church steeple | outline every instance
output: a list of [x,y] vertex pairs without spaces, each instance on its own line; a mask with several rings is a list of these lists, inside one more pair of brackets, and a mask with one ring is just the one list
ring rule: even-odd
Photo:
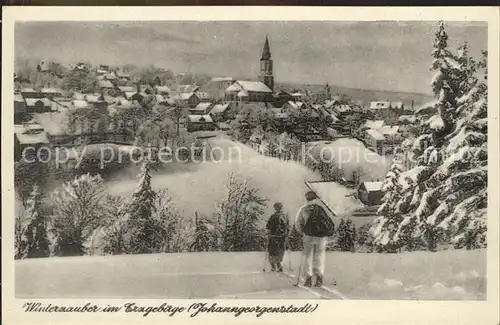
[[271,55],[269,43],[268,37],[266,35],[266,38],[262,54],[261,60],[267,60],[271,59]]
[[273,60],[271,59],[271,55],[268,37],[266,35],[266,38],[261,58],[260,63],[260,81],[266,85],[271,91],[274,91],[274,87],[273,64]]

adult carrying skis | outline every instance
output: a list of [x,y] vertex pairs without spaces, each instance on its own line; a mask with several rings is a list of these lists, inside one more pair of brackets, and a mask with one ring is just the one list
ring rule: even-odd
[[333,235],[335,227],[331,217],[327,211],[330,211],[324,207],[314,191],[308,191],[305,196],[308,203],[298,211],[296,219],[295,226],[297,231],[303,235],[303,257],[301,269],[305,272],[305,279],[304,286],[308,287],[312,287],[312,275],[316,276],[315,286],[319,287],[323,286],[325,254],[328,237]]
[[280,202],[274,204],[275,212],[271,216],[268,221],[266,227],[268,231],[269,240],[268,243],[268,253],[269,261],[271,265],[271,270],[281,272],[283,271],[282,264],[286,247],[286,240],[288,236],[290,227],[288,217],[282,210],[283,206]]

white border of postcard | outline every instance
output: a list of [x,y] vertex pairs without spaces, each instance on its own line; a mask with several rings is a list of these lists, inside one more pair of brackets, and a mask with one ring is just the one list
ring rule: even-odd
[[[269,324],[331,324],[498,324],[499,227],[498,172],[499,135],[498,131],[499,47],[499,9],[494,7],[410,7],[400,8],[378,7],[164,7],[4,7],[3,13],[2,90],[2,204],[2,313],[4,324],[166,324],[217,324],[235,322],[242,324],[264,323]],[[14,291],[13,228],[14,221],[13,160],[13,117],[10,110],[13,95],[14,21],[54,21],[59,20],[70,21],[187,20],[313,20],[370,21],[376,20],[488,21],[489,81],[489,178],[487,286],[487,301],[467,302],[431,301],[351,301],[347,300],[331,301],[313,301],[320,304],[313,314],[267,314],[258,318],[253,314],[242,315],[236,319],[232,314],[205,314],[201,317],[190,318],[187,313],[171,317],[157,313],[144,318],[141,314],[69,313],[24,313],[22,307],[24,300],[15,298]],[[282,305],[285,300],[213,300],[219,304],[248,306],[263,305]],[[85,304],[88,300],[70,299],[42,299],[46,303]],[[125,300],[108,300],[96,299],[91,303],[108,304],[123,304]],[[182,300],[168,300],[167,304],[188,305],[194,301]],[[143,305],[160,305],[162,300],[138,300]],[[300,305],[301,301],[294,301],[294,305]]]

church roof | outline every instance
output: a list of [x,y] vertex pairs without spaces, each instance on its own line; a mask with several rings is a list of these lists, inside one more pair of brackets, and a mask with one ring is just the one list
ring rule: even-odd
[[247,92],[257,92],[272,93],[272,92],[264,83],[255,81],[246,81],[238,80],[226,89],[226,92],[231,92],[236,91],[238,92],[243,90]]
[[269,60],[271,58],[271,54],[270,49],[268,37],[266,35],[266,38],[262,54],[261,60]]

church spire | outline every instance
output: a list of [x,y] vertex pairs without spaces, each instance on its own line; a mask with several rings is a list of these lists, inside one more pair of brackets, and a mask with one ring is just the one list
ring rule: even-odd
[[268,37],[266,34],[266,38],[262,54],[261,60],[269,60],[271,57],[271,55],[269,43]]

